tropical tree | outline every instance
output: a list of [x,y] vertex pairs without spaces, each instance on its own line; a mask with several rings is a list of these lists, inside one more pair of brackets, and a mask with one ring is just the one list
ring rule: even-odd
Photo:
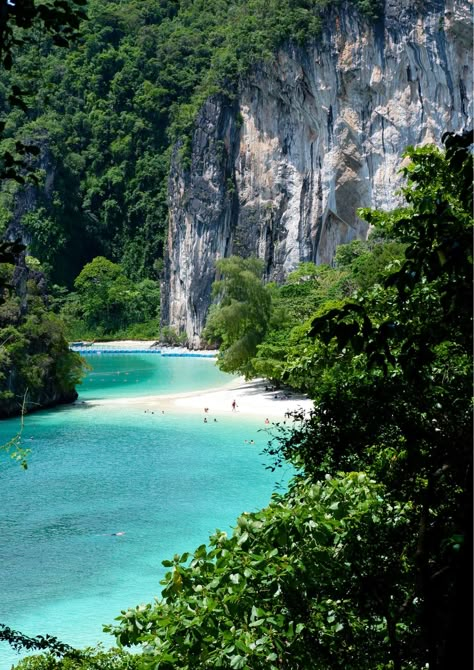
[[44,655],[40,655],[30,656],[24,659],[16,666],[17,670],[139,670],[140,666],[140,656],[128,653],[120,649],[113,649],[105,651],[98,647],[81,650],[75,650],[70,648],[60,657],[54,656],[51,652]]
[[86,331],[98,335],[118,333],[130,326],[150,323],[153,330],[151,336],[156,335],[158,327],[158,316],[160,300],[160,290],[157,282],[147,279],[135,284],[126,276],[121,266],[103,257],[96,257],[90,263],[86,264],[74,282],[77,293],[61,298],[59,302],[62,306],[61,313],[74,331],[76,321],[84,320]]
[[[105,322],[110,323],[115,315],[112,313],[120,311],[116,301],[126,289],[127,280],[120,266],[103,257],[99,256],[85,266],[76,279],[74,285],[80,297],[80,302],[85,318],[91,326],[96,326]],[[119,291],[115,289],[119,284]]]
[[216,266],[219,278],[213,285],[213,296],[217,302],[210,311],[203,336],[213,343],[217,341],[220,345],[218,365],[223,371],[240,373],[248,377],[252,376],[253,371],[251,360],[255,355],[259,343],[263,340],[269,325],[271,313],[271,292],[263,283],[263,261],[255,258],[245,259],[234,256],[217,261]]

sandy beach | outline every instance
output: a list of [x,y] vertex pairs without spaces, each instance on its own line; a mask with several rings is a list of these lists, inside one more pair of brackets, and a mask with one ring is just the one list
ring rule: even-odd
[[[82,401],[86,405],[114,407],[119,408],[124,406],[133,407],[139,410],[162,411],[180,413],[200,413],[205,414],[204,409],[208,409],[207,415],[256,415],[273,420],[284,419],[287,413],[303,409],[308,412],[312,407],[312,401],[305,396],[281,390],[277,391],[265,390],[268,386],[268,382],[260,379],[246,382],[242,377],[220,388],[189,393],[123,398],[115,398],[90,401]],[[236,404],[235,411],[232,406],[234,399]]]
[[[124,398],[111,398],[89,401],[82,401],[81,404],[112,407],[134,407],[138,410],[147,410],[161,412],[192,413],[196,412],[204,414],[204,408],[208,409],[207,415],[239,414],[244,415],[256,415],[274,420],[285,419],[285,414],[303,409],[306,413],[311,410],[313,403],[306,396],[286,389],[272,390],[270,382],[264,379],[255,379],[248,382],[242,377],[232,379],[227,385],[204,391]],[[94,348],[148,350],[156,341],[121,340],[113,342],[94,342]],[[193,353],[179,347],[158,347],[164,351],[171,352]],[[206,355],[218,352],[205,351]],[[235,400],[235,409],[231,406]]]
[[[306,396],[286,389],[273,390],[268,380],[260,379],[248,381],[242,377],[232,379],[228,384],[214,389],[174,394],[102,399],[90,401],[81,401],[81,405],[103,406],[119,408],[125,406],[145,411],[184,413],[200,413],[205,414],[204,409],[208,409],[207,415],[256,415],[273,421],[284,419],[286,414],[303,409],[306,413],[312,409],[312,402]],[[154,341],[125,341],[105,342],[95,342],[95,347],[114,349],[132,348],[136,350],[145,350],[150,348]],[[167,351],[186,352],[189,350],[176,347],[162,348]],[[217,352],[205,351],[209,354]],[[235,400],[235,409],[232,408]]]

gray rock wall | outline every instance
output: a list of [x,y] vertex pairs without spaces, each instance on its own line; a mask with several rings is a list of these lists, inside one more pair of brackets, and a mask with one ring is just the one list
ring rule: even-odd
[[170,221],[162,306],[164,323],[187,333],[191,346],[198,347],[210,301],[215,259],[231,255],[257,255],[265,260],[266,279],[280,281],[301,261],[331,264],[337,245],[367,235],[367,225],[356,217],[356,208],[366,206],[389,209],[397,205],[402,151],[409,145],[440,143],[442,132],[463,129],[472,125],[472,29],[470,7],[464,0],[420,3],[387,0],[384,19],[370,26],[346,5],[330,12],[319,42],[304,49],[282,49],[272,63],[259,65],[241,85],[238,99],[233,105],[218,98],[207,100],[196,121],[190,169],[181,169],[177,151],[170,175]]

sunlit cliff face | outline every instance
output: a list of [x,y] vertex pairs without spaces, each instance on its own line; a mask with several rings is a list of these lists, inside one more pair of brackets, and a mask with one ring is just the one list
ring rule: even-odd
[[198,346],[210,302],[215,260],[228,255],[256,255],[266,260],[266,279],[281,281],[301,261],[331,264],[337,245],[366,236],[368,227],[355,214],[358,207],[392,208],[399,204],[398,191],[403,150],[409,145],[440,142],[444,131],[464,129],[472,124],[472,33],[467,2],[428,3],[418,12],[405,0],[386,2],[384,20],[372,25],[362,22],[352,10],[340,8],[329,13],[324,32],[317,45],[280,51],[274,62],[259,66],[241,85],[238,100],[232,104],[211,98],[200,111],[193,136],[191,168],[183,171],[176,159],[170,177],[170,223],[162,304],[164,322],[186,333],[192,346]]

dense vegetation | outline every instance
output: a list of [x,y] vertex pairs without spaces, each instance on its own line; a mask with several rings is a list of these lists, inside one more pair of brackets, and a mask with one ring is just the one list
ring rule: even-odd
[[[100,255],[120,264],[130,280],[158,279],[167,224],[167,179],[171,148],[178,141],[185,161],[191,125],[201,102],[210,94],[234,95],[239,78],[257,61],[269,57],[274,49],[285,40],[301,43],[318,35],[326,0],[146,0],[88,0],[88,20],[82,24],[79,36],[66,54],[42,29],[32,30],[30,43],[15,54],[14,69],[0,80],[0,106],[8,111],[2,149],[8,149],[11,160],[21,158],[15,149],[18,139],[41,150],[35,164],[39,185],[35,190],[35,202],[22,222],[32,243],[28,252],[38,258],[53,282],[70,288],[84,265]],[[14,182],[1,193],[0,222],[4,230],[12,218],[14,194],[20,187]],[[23,106],[12,106],[11,87],[25,93]],[[378,5],[372,0],[354,0],[369,15]]]
[[26,658],[17,666],[19,670],[139,670],[140,657],[136,655],[130,654],[120,649],[111,650],[105,651],[99,648],[87,648],[80,651],[74,650],[61,659],[56,658],[52,655],[44,656],[34,656]]
[[28,266],[28,258],[22,259],[17,265],[5,264],[1,266],[1,280],[13,288],[4,288],[0,297],[0,417],[18,414],[45,406],[74,400],[77,395],[74,389],[82,377],[82,366],[80,357],[69,350],[62,321],[47,308],[47,297],[44,293],[44,277],[36,270]]
[[316,384],[320,371],[300,359],[313,355],[315,346],[308,334],[314,314],[340,305],[351,296],[364,293],[380,284],[403,261],[405,244],[398,240],[390,239],[388,231],[376,226],[367,241],[355,241],[337,248],[334,266],[318,266],[309,262],[302,263],[288,277],[286,283],[280,286],[262,283],[263,263],[257,259],[244,259],[235,257],[219,260],[217,266],[222,279],[214,284],[213,290],[216,301],[211,307],[204,332],[208,342],[220,348],[218,364],[223,371],[242,374],[249,378],[261,376],[268,378],[276,385],[286,382],[295,388],[310,392]]
[[159,330],[159,318],[160,290],[158,282],[148,279],[135,283],[125,275],[121,266],[102,257],[96,257],[92,262],[86,264],[74,282],[75,292],[69,293],[56,287],[57,293],[55,303],[66,326],[69,337],[73,339],[84,339],[100,337],[120,338],[135,337],[139,339],[144,337],[155,338]]

